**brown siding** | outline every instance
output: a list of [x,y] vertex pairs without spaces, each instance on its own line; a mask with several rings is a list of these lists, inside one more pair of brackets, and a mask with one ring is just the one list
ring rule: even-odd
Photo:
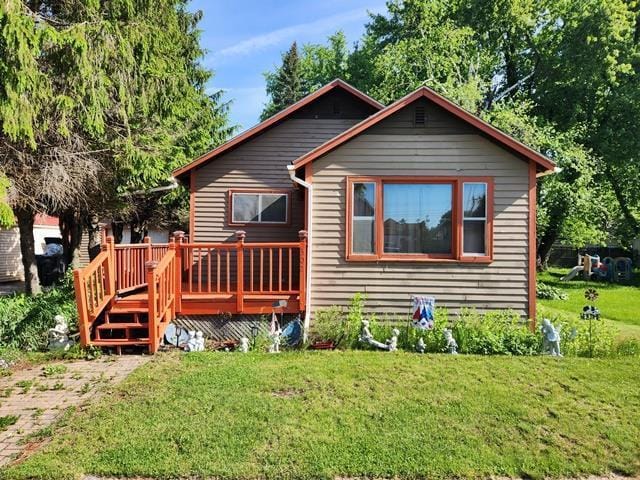
[[[367,293],[367,306],[373,311],[406,315],[410,309],[410,295],[415,294],[434,295],[438,305],[455,311],[462,307],[475,307],[479,310],[511,308],[526,316],[528,297],[528,164],[481,136],[473,133],[457,120],[433,108],[427,110],[427,126],[419,129],[413,126],[413,108],[409,106],[313,163],[314,207],[312,305],[314,310],[332,305],[347,305],[350,297],[357,292]],[[409,176],[492,176],[495,182],[494,205],[494,260],[490,265],[374,262],[345,262],[345,193],[346,176],[356,176],[404,175]]]
[[[357,122],[357,119],[336,119],[294,118],[285,121],[248,142],[225,154],[196,170],[195,175],[195,242],[219,242],[233,240],[235,231],[241,229],[247,231],[246,242],[266,241],[297,241],[298,231],[304,228],[304,192],[294,189],[287,171],[287,165],[300,156],[345,130]],[[291,224],[287,226],[250,226],[240,227],[228,225],[228,191],[249,188],[292,189],[291,202]]]

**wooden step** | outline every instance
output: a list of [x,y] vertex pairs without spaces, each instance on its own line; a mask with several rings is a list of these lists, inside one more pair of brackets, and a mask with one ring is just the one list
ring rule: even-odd
[[148,323],[132,322],[111,322],[102,324],[97,327],[98,330],[109,330],[114,329],[112,330],[123,329],[144,329],[148,328]]
[[149,345],[149,338],[134,338],[132,339],[113,339],[97,340],[93,340],[89,343],[96,346],[111,346],[115,347],[119,346],[136,345]]
[[115,304],[109,311],[110,315],[117,314],[125,314],[144,313],[148,313],[148,306],[129,306],[125,304]]

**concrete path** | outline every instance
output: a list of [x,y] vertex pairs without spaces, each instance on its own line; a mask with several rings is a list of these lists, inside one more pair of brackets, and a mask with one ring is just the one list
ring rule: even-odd
[[135,369],[150,359],[147,355],[102,357],[93,361],[53,362],[16,371],[11,375],[0,378],[0,465],[4,465],[18,458],[23,452],[30,436],[50,425],[70,407],[82,405],[99,397],[110,386],[119,382]]

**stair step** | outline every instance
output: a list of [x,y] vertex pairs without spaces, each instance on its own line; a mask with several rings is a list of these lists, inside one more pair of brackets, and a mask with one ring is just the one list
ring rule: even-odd
[[149,345],[149,338],[134,338],[132,339],[114,339],[96,340],[92,340],[90,344],[97,346],[113,346],[136,345]]
[[148,328],[148,323],[132,322],[111,322],[109,323],[102,324],[97,327],[98,330],[121,329],[144,329]]
[[135,307],[124,305],[115,304],[109,311],[110,314],[117,314],[138,313],[148,313],[148,307]]

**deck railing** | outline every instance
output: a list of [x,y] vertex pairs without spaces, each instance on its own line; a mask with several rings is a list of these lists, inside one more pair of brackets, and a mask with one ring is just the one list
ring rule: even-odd
[[[82,344],[87,346],[91,341],[91,327],[105,309],[138,290],[147,289],[146,307],[148,311],[149,337],[149,349],[153,352],[157,349],[167,323],[181,312],[184,300],[198,302],[197,312],[189,310],[193,314],[216,312],[216,302],[231,313],[262,312],[271,306],[271,297],[283,296],[295,299],[293,307],[305,310],[306,251],[307,245],[306,232],[302,231],[298,242],[245,243],[245,232],[239,230],[235,243],[187,243],[179,233],[167,244],[152,244],[147,237],[142,244],[115,245],[112,237],[106,238],[100,254],[86,267],[75,271],[74,277]],[[260,300],[261,306],[251,303]]]

